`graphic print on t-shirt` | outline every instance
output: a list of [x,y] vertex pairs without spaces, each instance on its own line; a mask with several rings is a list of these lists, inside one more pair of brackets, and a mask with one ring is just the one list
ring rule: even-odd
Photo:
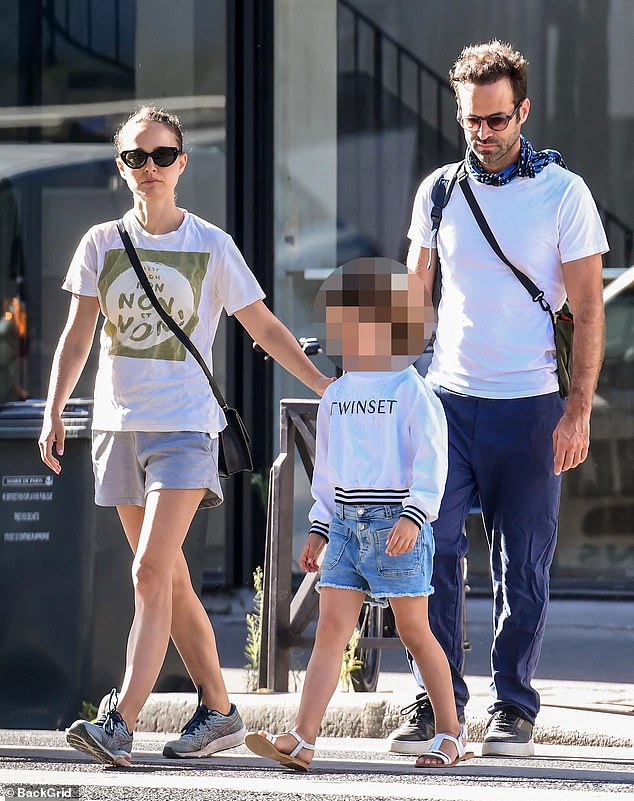
[[[110,250],[105,254],[104,265],[98,280],[98,288],[102,307],[106,317],[104,331],[109,341],[109,355],[170,360],[184,360],[186,350],[161,319],[140,284],[124,250]],[[189,337],[197,325],[202,283],[206,273],[209,259],[209,253],[174,252],[137,249],[138,256],[159,302]]]

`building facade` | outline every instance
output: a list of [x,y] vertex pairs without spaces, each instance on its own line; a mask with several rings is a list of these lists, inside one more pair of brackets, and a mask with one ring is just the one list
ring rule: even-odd
[[[0,0],[3,23],[0,32],[0,277],[5,329],[0,340],[0,401],[44,397],[53,349],[67,313],[67,299],[59,286],[78,240],[91,224],[122,215],[130,200],[113,164],[112,132],[134,106],[151,101],[179,114],[185,126],[190,162],[179,186],[179,203],[231,232],[266,291],[269,304],[298,337],[311,335],[311,306],[318,285],[333,268],[352,258],[377,255],[403,260],[412,199],[420,178],[440,164],[460,157],[464,144],[446,74],[465,44],[497,37],[509,41],[528,56],[532,111],[524,130],[536,146],[558,148],[571,168],[585,177],[600,207],[612,249],[605,260],[607,280],[631,267],[634,220],[634,106],[631,87],[634,5],[628,0],[231,0],[46,0]],[[634,294],[626,289],[609,302],[607,351],[593,419],[593,443],[587,464],[565,477],[554,584],[563,588],[630,592],[634,586]],[[307,396],[307,390],[253,351],[247,338],[231,319],[221,328],[215,353],[216,371],[229,399],[242,411],[255,443],[256,473],[229,482],[225,506],[210,514],[205,560],[209,577],[218,584],[248,583],[253,567],[263,561],[267,470],[276,452],[278,399]],[[307,478],[298,470],[296,485],[296,550],[303,537],[309,498]],[[486,575],[486,544],[474,518],[471,566],[473,578]],[[86,398],[93,392],[94,353],[75,394]],[[324,372],[333,368],[319,356]]]

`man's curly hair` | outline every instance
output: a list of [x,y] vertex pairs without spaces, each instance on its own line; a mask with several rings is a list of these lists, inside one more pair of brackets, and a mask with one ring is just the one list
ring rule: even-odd
[[510,44],[495,39],[488,42],[465,47],[449,73],[450,83],[458,100],[458,88],[460,84],[470,83],[479,85],[492,83],[506,77],[510,80],[512,86],[515,105],[527,97],[527,61],[519,51],[514,50]]

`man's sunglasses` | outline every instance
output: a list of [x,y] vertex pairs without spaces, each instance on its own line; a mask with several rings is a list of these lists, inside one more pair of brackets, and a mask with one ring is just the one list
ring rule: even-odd
[[471,115],[463,117],[458,111],[457,118],[458,123],[466,130],[473,132],[477,131],[483,122],[486,122],[488,128],[494,131],[502,131],[507,128],[511,120],[517,113],[523,101],[522,99],[516,106],[511,114],[507,115],[500,113],[484,116]]
[[138,169],[144,167],[149,157],[151,157],[155,165],[161,167],[168,167],[175,163],[181,151],[176,147],[159,147],[150,153],[141,149],[137,149],[122,151],[119,156],[126,166],[132,169]]

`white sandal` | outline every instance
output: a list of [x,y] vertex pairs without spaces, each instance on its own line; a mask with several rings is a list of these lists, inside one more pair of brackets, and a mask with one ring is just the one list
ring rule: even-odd
[[[420,755],[419,759],[423,757],[433,757],[439,759],[441,762],[430,764],[419,764],[417,759],[416,767],[433,769],[440,768],[451,767],[463,761],[470,759],[474,757],[474,753],[465,751],[466,743],[466,728],[461,724],[459,736],[455,737],[447,733],[438,733],[433,740],[429,749]],[[440,748],[444,740],[447,740],[454,744],[457,754],[453,760]]]
[[283,765],[299,771],[307,771],[309,766],[307,762],[298,758],[297,755],[304,749],[315,752],[315,745],[305,741],[295,727],[286,733],[291,735],[299,744],[288,754],[281,751],[275,746],[275,741],[280,735],[276,735],[263,731],[247,734],[245,738],[245,744],[251,751],[259,756],[271,759]]

